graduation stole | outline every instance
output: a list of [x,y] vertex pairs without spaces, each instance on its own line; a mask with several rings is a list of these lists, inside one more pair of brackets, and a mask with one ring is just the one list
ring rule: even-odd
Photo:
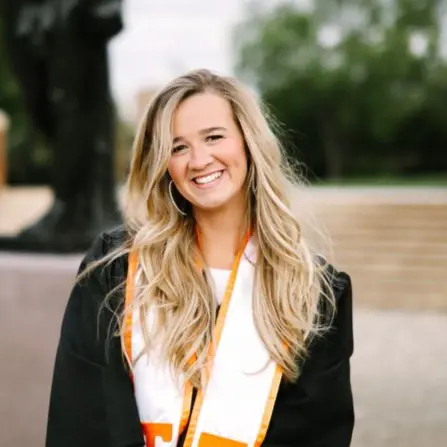
[[[133,367],[132,376],[136,400],[147,447],[175,447],[179,437],[189,424],[183,447],[260,447],[266,435],[282,376],[281,368],[272,361],[255,327],[252,310],[254,271],[253,264],[242,259],[251,234],[247,233],[233,265],[214,330],[213,345],[208,351],[209,368],[204,389],[198,392],[192,409],[192,385],[182,377],[177,383],[173,378],[169,366],[162,362],[156,348],[141,357]],[[144,343],[138,312],[133,310],[124,321],[124,343],[128,358],[132,363],[132,352],[141,353]],[[128,310],[133,298],[138,266],[138,255],[133,251],[129,256],[125,305]],[[154,315],[149,311],[147,317],[148,329]]]

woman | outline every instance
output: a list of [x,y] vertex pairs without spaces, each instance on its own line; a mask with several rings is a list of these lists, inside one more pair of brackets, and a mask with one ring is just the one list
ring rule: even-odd
[[351,286],[349,275],[337,271],[315,255],[300,233],[300,224],[292,213],[286,194],[289,178],[280,147],[254,97],[235,80],[199,70],[174,80],[154,98],[142,122],[135,141],[125,203],[126,227],[99,236],[81,265],[79,279],[70,296],[62,326],[55,367],[47,433],[47,446],[169,446],[230,447],[259,446],[344,447],[350,444],[354,420],[349,361],[353,348]]

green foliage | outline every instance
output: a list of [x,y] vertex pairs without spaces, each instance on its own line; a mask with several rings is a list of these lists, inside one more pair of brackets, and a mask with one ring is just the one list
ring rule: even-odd
[[[445,5],[445,1],[421,0],[315,0],[312,12],[301,10],[291,2],[281,4],[273,10],[259,11],[235,30],[235,39],[238,55],[237,74],[256,87],[278,118],[294,137],[292,155],[304,161],[317,176],[336,178],[351,174],[376,174],[385,172],[399,174],[440,169],[447,170],[447,157],[445,151],[439,151],[447,142],[447,89],[446,62],[440,57],[441,9]],[[425,51],[415,51],[410,47],[413,41],[425,47]]]

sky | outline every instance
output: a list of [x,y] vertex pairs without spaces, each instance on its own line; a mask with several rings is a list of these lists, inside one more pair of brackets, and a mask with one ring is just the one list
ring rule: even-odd
[[233,74],[233,60],[231,48],[231,29],[242,17],[245,4],[245,0],[227,0],[218,2],[207,0],[124,0],[124,30],[109,43],[109,60],[112,92],[121,114],[130,119],[135,112],[135,96],[142,89],[157,89],[174,77],[190,69],[197,68],[208,68],[223,74]]

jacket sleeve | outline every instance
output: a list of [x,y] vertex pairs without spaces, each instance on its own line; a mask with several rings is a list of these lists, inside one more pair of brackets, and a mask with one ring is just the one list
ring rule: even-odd
[[[113,312],[104,307],[100,312],[101,305],[111,287],[110,267],[99,267],[74,286],[70,295],[63,319],[54,369],[47,425],[46,447],[89,447],[140,446],[144,445],[131,383],[126,371],[121,354],[119,339],[113,336]],[[90,262],[102,256],[109,249],[106,235],[101,235],[94,243],[82,262],[79,271],[83,270]]]
[[352,299],[352,286],[350,276],[343,272],[337,272],[333,270],[332,281],[336,303],[336,312],[329,331],[311,345],[308,362],[304,365],[302,379],[304,389],[310,403],[308,407],[309,415],[314,422],[313,433],[308,443],[302,442],[301,446],[336,447],[348,447],[351,443],[355,417],[351,384],[350,361],[354,349]]

